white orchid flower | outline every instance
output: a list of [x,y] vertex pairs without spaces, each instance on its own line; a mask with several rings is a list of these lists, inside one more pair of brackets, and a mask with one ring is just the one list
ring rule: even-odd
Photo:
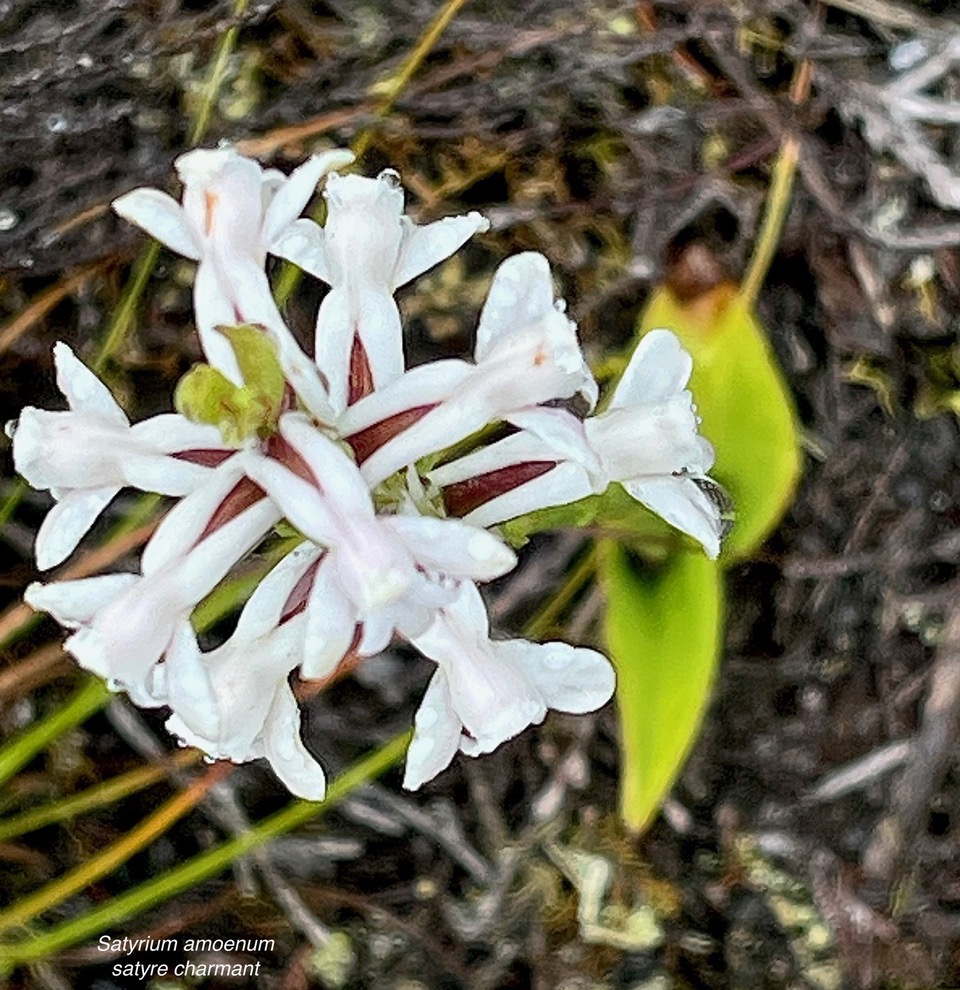
[[50,490],[56,501],[36,534],[36,561],[42,571],[60,563],[70,555],[102,511],[121,489],[128,486],[169,496],[184,496],[206,481],[212,466],[230,456],[215,428],[193,423],[176,414],[159,415],[133,426],[103,383],[77,358],[66,344],[59,342],[53,347],[58,386],[68,401],[69,411],[47,411],[28,406],[21,411],[12,440],[15,468],[34,489]]
[[662,329],[649,332],[638,344],[605,412],[582,421],[559,409],[537,409],[513,419],[522,431],[429,472],[429,481],[444,489],[447,507],[474,525],[489,526],[542,508],[565,504],[605,491],[610,482],[620,482],[628,493],[672,525],[700,542],[711,559],[718,555],[724,525],[718,505],[710,496],[708,472],[714,461],[712,446],[699,434],[695,407],[687,387],[693,362],[674,334]]
[[406,635],[427,628],[437,607],[451,598],[458,580],[490,580],[511,570],[516,564],[515,554],[492,533],[460,522],[412,515],[377,514],[370,492],[353,461],[339,446],[321,433],[300,413],[287,413],[279,420],[281,442],[273,442],[270,457],[251,450],[239,456],[246,475],[264,490],[292,523],[315,545],[312,551],[303,551],[300,589],[308,616],[303,676],[314,677],[335,657],[338,661],[351,643],[359,626],[361,634],[357,649],[363,657],[383,650],[397,628]]
[[202,346],[208,360],[236,384],[244,384],[233,348],[216,327],[244,324],[262,325],[277,343],[280,361],[291,384],[311,411],[326,419],[331,415],[325,388],[314,364],[302,352],[277,309],[265,271],[266,258],[304,209],[324,174],[353,160],[352,152],[337,150],[314,156],[285,178],[277,170],[264,171],[259,164],[229,148],[193,150],[174,162],[184,187],[181,205],[167,194],[152,188],[135,189],[113,201],[114,210],[174,251],[199,262],[194,283],[195,316]]
[[373,393],[348,409],[339,422],[339,429],[356,451],[364,478],[371,487],[426,455],[448,447],[491,424],[511,420],[547,401],[569,398],[581,392],[593,407],[598,390],[577,342],[575,325],[563,314],[562,305],[555,302],[548,262],[542,255],[530,252],[509,258],[497,269],[479,322],[474,364],[455,360],[439,361],[410,370],[400,380]]
[[64,647],[86,668],[137,697],[148,694],[151,671],[169,645],[177,627],[185,621],[194,608],[263,537],[282,517],[272,502],[234,467],[233,459],[213,471],[205,484],[180,501],[166,516],[144,549],[140,575],[120,574],[28,586],[24,598],[35,609],[49,612],[62,625],[75,631]]
[[[277,565],[258,586],[244,607],[235,631],[223,645],[208,653],[201,653],[192,629],[187,622],[178,627],[162,664],[157,668],[158,694],[173,711],[167,723],[168,731],[213,757],[240,763],[266,756],[276,774],[294,795],[310,800],[322,800],[326,788],[323,771],[304,746],[300,737],[300,712],[287,679],[292,669],[301,663],[307,616],[303,611],[291,612],[288,603],[301,579],[304,561],[296,550]],[[317,670],[316,677],[334,672],[339,657],[323,671]]]
[[473,757],[491,751],[529,726],[542,722],[549,708],[578,714],[593,711],[609,701],[615,686],[615,674],[608,660],[596,651],[557,642],[538,644],[523,640],[491,641],[486,608],[474,584],[463,584],[454,602],[440,610],[429,630],[410,640],[416,648],[438,664],[415,718],[415,732],[407,754],[404,787],[415,790],[447,766],[458,750]]
[[404,198],[398,174],[389,168],[373,179],[358,176],[330,174],[323,192],[329,208],[324,228],[305,218],[292,225],[278,241],[273,252],[291,261],[332,287],[320,306],[316,329],[316,361],[328,380],[331,403],[338,413],[360,398],[400,377],[404,371],[403,338],[399,312],[392,293],[450,256],[474,234],[489,229],[489,222],[477,212],[457,217],[449,217],[418,228],[403,212]]

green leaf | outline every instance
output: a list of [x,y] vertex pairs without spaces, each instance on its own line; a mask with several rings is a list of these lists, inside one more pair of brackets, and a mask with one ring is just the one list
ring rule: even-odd
[[657,567],[637,562],[626,549],[610,540],[599,544],[599,578],[607,600],[605,628],[608,649],[618,675],[616,695],[620,718],[621,750],[621,814],[627,828],[640,832],[646,828],[671,788],[694,741],[706,709],[718,661],[722,624],[722,566],[699,552],[677,552]]
[[724,541],[722,559],[727,565],[752,555],[775,528],[792,499],[802,467],[796,415],[792,398],[764,331],[752,309],[730,285],[722,285],[688,303],[680,303],[666,287],[654,292],[638,322],[638,336],[660,326],[674,331],[693,358],[694,366],[690,385],[702,422],[701,431],[715,447],[717,458],[711,476],[727,490],[734,502],[735,522],[732,531]]

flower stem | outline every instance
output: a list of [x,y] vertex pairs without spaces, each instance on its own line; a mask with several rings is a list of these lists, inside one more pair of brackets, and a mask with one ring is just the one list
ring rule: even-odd
[[786,138],[781,146],[774,168],[770,190],[759,236],[739,290],[739,296],[749,308],[754,306],[780,241],[782,232],[789,210],[796,169],[800,154],[800,142],[797,136],[791,135]]
[[201,753],[197,750],[191,749],[175,753],[161,763],[139,766],[79,793],[29,810],[0,823],[0,843],[49,825],[70,820],[83,814],[109,805],[141,791],[166,777],[173,767],[185,767],[199,761]]
[[89,912],[21,942],[0,947],[0,975],[23,963],[41,959],[90,937],[172,897],[223,871],[236,859],[276,837],[286,833],[334,807],[357,788],[382,774],[400,760],[412,735],[406,730],[354,764],[332,783],[323,802],[294,801],[282,810],[262,821],[248,831],[192,858],[169,872],[105,903]]
[[[119,350],[130,332],[134,322],[138,305],[153,272],[160,254],[160,244],[152,240],[141,252],[134,265],[131,278],[126,285],[120,301],[110,322],[106,336],[93,361],[93,370],[99,373]],[[225,32],[218,45],[200,103],[193,120],[188,139],[189,145],[194,146],[201,141],[208,129],[213,112],[239,32],[238,26],[234,25]],[[238,18],[246,11],[249,0],[236,0],[234,7],[234,16]]]
[[200,802],[213,786],[234,770],[230,763],[219,763],[211,767],[182,791],[178,793],[121,838],[102,852],[85,861],[78,867],[29,896],[22,898],[0,915],[0,933],[24,926],[45,911],[62,903],[72,896],[114,870],[147,845],[165,832]]
[[592,546],[578,562],[568,576],[564,584],[557,593],[527,624],[524,629],[524,635],[534,639],[540,639],[549,630],[580,591],[595,573],[599,557],[596,547]]

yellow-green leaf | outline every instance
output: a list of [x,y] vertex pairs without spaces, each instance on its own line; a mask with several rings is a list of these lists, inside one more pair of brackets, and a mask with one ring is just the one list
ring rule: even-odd
[[720,564],[697,552],[676,552],[658,566],[640,562],[623,547],[609,540],[599,546],[599,578],[607,600],[605,627],[608,650],[618,674],[617,693],[621,740],[621,813],[626,827],[640,832],[648,826],[672,786],[695,739],[707,705],[718,661],[722,622],[722,572]]
[[791,501],[800,473],[801,461],[795,405],[763,329],[753,311],[731,285],[720,285],[689,303],[681,303],[665,286],[654,292],[638,322],[638,336],[660,326],[674,331],[693,358],[694,367],[690,385],[702,422],[701,430],[715,447],[717,458],[711,475],[728,491],[734,501],[735,523],[723,546],[722,560],[728,564],[752,555],[774,529]]

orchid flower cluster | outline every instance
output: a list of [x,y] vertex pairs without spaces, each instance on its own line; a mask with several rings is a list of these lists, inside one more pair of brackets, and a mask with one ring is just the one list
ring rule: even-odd
[[[415,789],[445,768],[459,751],[472,757],[489,752],[553,709],[580,714],[603,706],[614,690],[614,673],[603,654],[564,643],[492,638],[480,584],[505,575],[518,559],[492,526],[539,509],[573,502],[616,484],[716,556],[722,521],[703,484],[713,460],[686,387],[692,363],[672,333],[657,330],[643,338],[603,413],[582,418],[572,408],[593,410],[599,393],[542,254],[522,253],[500,264],[479,318],[473,361],[447,359],[407,368],[396,290],[446,258],[489,223],[475,212],[417,227],[405,214],[399,176],[390,169],[373,178],[338,173],[353,157],[339,150],[313,157],[287,176],[226,148],[190,151],[175,162],[183,189],[181,203],[157,189],[138,188],[114,201],[115,211],[197,265],[193,292],[196,324],[205,359],[180,380],[174,412],[132,425],[103,383],[61,342],[54,349],[57,380],[69,410],[23,409],[14,434],[15,467],[34,488],[49,490],[55,502],[37,534],[36,557],[41,570],[65,561],[116,493],[127,487],[177,498],[143,550],[138,571],[31,585],[25,599],[72,631],[65,646],[80,663],[142,706],[167,706],[169,731],[212,757],[240,762],[265,757],[291,792],[312,800],[324,796],[324,774],[300,738],[300,713],[289,678],[329,679],[343,664],[381,652],[398,636],[437,665],[417,713],[403,784]],[[299,544],[267,573],[245,605],[233,634],[215,650],[202,651],[190,620],[196,605],[279,528],[297,533]],[[314,358],[303,352],[278,309],[265,271],[268,254],[285,259],[330,286],[317,314]],[[322,178],[327,212],[324,226],[300,217]]]

